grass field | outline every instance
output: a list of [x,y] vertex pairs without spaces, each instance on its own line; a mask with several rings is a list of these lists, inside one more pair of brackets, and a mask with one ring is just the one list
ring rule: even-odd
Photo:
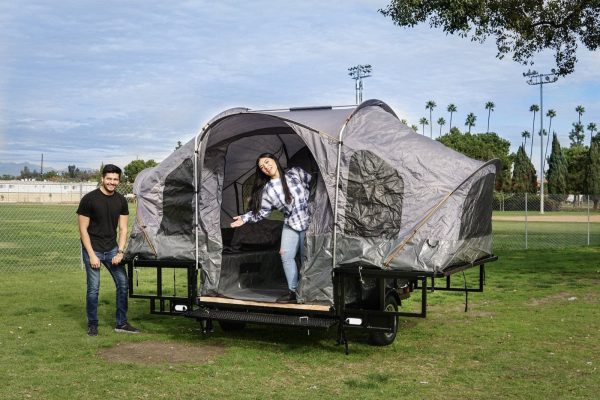
[[[464,295],[438,292],[430,294],[428,319],[401,319],[399,337],[392,346],[381,348],[368,346],[359,334],[351,334],[350,353],[347,357],[335,343],[335,331],[310,330],[256,326],[237,333],[223,333],[217,328],[211,335],[200,334],[197,321],[185,318],[149,315],[147,302],[130,300],[130,320],[143,330],[142,335],[130,336],[111,332],[114,310],[114,286],[103,273],[100,307],[100,335],[94,339],[85,336],[84,272],[22,272],[3,275],[0,287],[1,325],[0,398],[5,399],[103,399],[188,398],[199,397],[233,399],[378,399],[382,398],[473,399],[589,399],[596,398],[600,385],[600,248],[578,248],[565,251],[513,251],[500,254],[500,261],[488,265],[486,292],[471,295],[469,311],[464,313]],[[161,345],[165,352],[173,352],[168,359],[129,359],[123,347]],[[196,356],[178,361],[176,351]]]
[[[469,311],[464,313],[464,294],[436,292],[429,295],[428,319],[401,318],[399,336],[392,346],[381,348],[368,346],[361,334],[352,332],[348,357],[335,342],[335,331],[253,326],[236,333],[224,333],[216,326],[214,334],[200,334],[198,321],[181,317],[150,315],[147,301],[130,299],[129,320],[144,331],[140,335],[130,336],[114,333],[114,286],[107,273],[103,272],[99,311],[100,335],[94,338],[85,336],[85,274],[79,267],[74,206],[25,206],[13,210],[3,204],[0,208],[0,311],[0,399],[162,399],[216,398],[231,399],[380,399],[384,398],[463,399],[595,399],[600,389],[600,246],[519,250],[502,246],[522,234],[522,223],[494,222],[495,242],[499,261],[488,265],[486,291],[469,295]],[[562,232],[568,238],[581,234],[579,224],[531,223],[530,240],[547,235],[546,243]],[[178,276],[176,289],[182,294],[184,282]],[[164,290],[172,290],[172,280],[165,278]],[[467,280],[474,283],[475,277],[469,272]],[[9,262],[21,268],[6,268]],[[148,277],[140,276],[142,286]],[[410,309],[415,300],[405,303]]]

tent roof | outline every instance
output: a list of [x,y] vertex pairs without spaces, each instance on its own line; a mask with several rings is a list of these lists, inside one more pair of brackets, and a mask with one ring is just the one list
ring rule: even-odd
[[[340,130],[353,113],[364,107],[373,106],[378,106],[395,116],[391,108],[381,100],[368,100],[357,106],[339,106],[301,107],[285,109],[267,110],[252,110],[240,107],[227,110],[214,117],[203,130],[203,133],[210,129],[214,129],[218,131],[222,128],[227,131],[225,137],[231,137],[243,132],[249,132],[261,129],[284,127],[284,122],[292,122],[311,130],[323,133],[334,138],[338,138]],[[224,139],[221,132],[219,140]],[[277,117],[274,120],[268,117]],[[211,136],[216,133],[212,131]],[[253,117],[248,118],[251,114]]]

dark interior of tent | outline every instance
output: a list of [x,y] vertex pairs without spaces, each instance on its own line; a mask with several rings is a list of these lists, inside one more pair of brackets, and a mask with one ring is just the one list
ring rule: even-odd
[[[230,139],[224,144],[217,144],[207,149],[207,157],[213,149],[224,159],[223,170],[223,181],[221,189],[221,224],[222,258],[217,295],[234,299],[273,302],[288,291],[279,251],[283,220],[283,213],[275,209],[268,218],[255,223],[246,223],[240,227],[232,229],[229,225],[235,216],[243,214],[248,211],[248,204],[255,176],[257,157],[263,153],[271,153],[277,157],[283,168],[300,167],[311,174],[311,191],[310,202],[314,204],[319,171],[313,156],[304,142],[289,126],[272,129],[260,129],[253,132],[244,133]],[[299,269],[301,264],[298,255],[295,259]]]

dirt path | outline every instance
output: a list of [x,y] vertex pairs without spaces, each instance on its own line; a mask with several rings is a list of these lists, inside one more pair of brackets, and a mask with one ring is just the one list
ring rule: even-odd
[[[584,223],[588,222],[588,216],[582,215],[527,215],[527,221],[532,222],[577,222]],[[525,222],[525,216],[493,216],[492,219],[494,221],[518,221]],[[589,215],[589,222],[600,222],[600,215]]]

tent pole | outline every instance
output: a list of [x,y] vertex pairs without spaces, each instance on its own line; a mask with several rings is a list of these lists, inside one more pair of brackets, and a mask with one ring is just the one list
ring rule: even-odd
[[198,136],[204,132],[204,128],[199,135],[198,133],[194,139],[194,198],[195,204],[194,221],[195,229],[194,227],[195,245],[195,256],[196,270],[200,269],[199,268],[199,243],[198,239],[199,219],[198,212],[199,208],[198,196],[199,192],[198,187],[198,153],[199,155],[198,146]]
[[334,207],[333,234],[332,267],[332,275],[334,270],[337,263],[337,237],[338,209],[339,187],[340,175],[341,155],[343,142],[342,141],[343,134],[348,122],[354,113],[352,113],[346,120],[340,131],[338,139],[338,149],[336,165],[336,175],[335,186]]

